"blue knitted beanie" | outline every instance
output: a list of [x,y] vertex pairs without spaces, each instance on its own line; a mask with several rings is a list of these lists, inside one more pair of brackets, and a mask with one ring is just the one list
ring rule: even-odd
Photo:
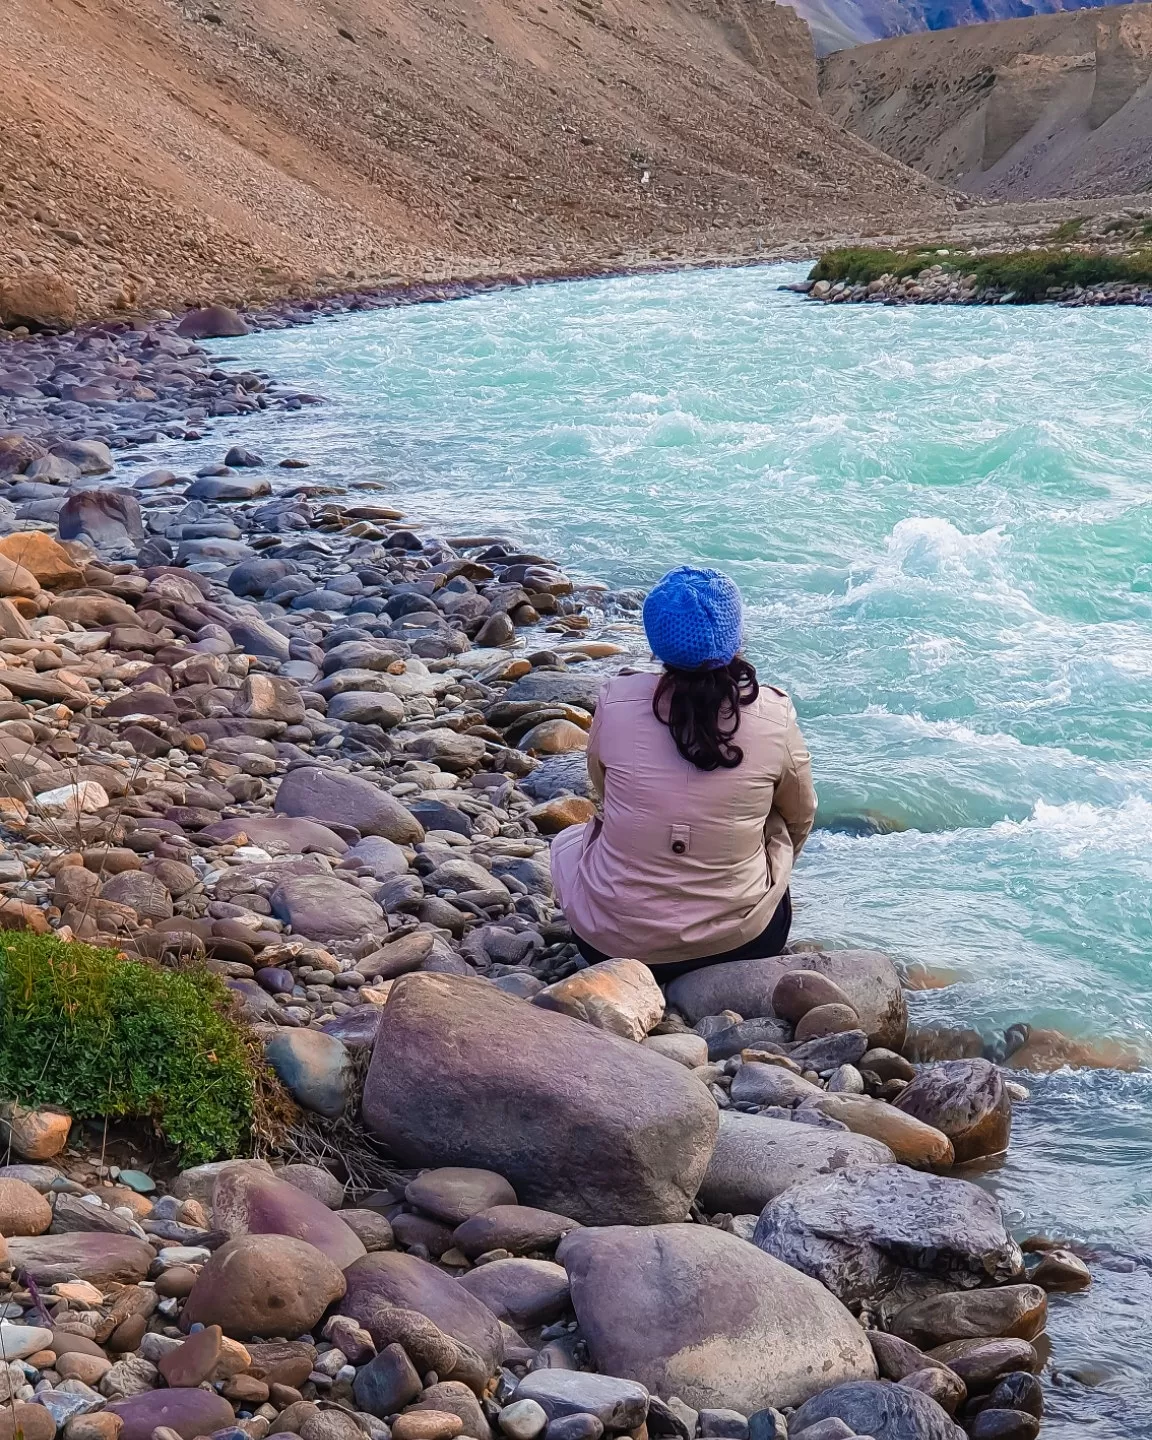
[[742,604],[739,590],[731,579],[716,570],[685,567],[672,570],[659,581],[646,598],[643,609],[644,626],[652,652],[665,664],[678,669],[722,668],[733,660],[742,645]]

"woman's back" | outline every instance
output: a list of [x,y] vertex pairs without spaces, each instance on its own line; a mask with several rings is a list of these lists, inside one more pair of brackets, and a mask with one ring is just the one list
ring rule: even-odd
[[553,871],[559,896],[574,930],[606,951],[656,964],[704,957],[749,941],[765,928],[787,888],[794,856],[809,831],[814,803],[807,754],[789,698],[768,685],[741,712],[737,739],[744,758],[736,768],[700,769],[681,756],[670,729],[652,711],[659,676],[647,673],[616,676],[602,691],[589,743],[589,772],[603,794],[604,821],[559,836],[553,847]]

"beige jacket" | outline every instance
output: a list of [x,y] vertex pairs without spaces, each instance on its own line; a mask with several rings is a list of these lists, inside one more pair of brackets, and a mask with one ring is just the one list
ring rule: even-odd
[[654,965],[713,956],[747,943],[765,929],[789,884],[794,861],[812,828],[816,805],[809,758],[792,703],[784,692],[763,684],[757,702],[743,710],[736,742],[744,749],[744,762],[734,770],[701,771],[680,757],[669,730],[651,712],[658,675],[645,673],[616,676],[603,687],[589,739],[588,768],[593,785],[603,795],[603,818],[561,832],[552,846],[552,871],[557,895],[573,931],[609,956],[635,958]]

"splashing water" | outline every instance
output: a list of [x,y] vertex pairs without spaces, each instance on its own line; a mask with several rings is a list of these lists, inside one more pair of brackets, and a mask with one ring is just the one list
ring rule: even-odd
[[[230,354],[330,397],[329,407],[236,424],[243,443],[310,460],[309,480],[376,482],[411,514],[449,533],[507,533],[612,586],[646,585],[673,563],[709,563],[730,571],[746,593],[748,650],[766,675],[793,692],[814,756],[822,816],[796,879],[798,934],[885,948],[900,959],[959,971],[959,984],[912,996],[915,1022],[995,1029],[1017,1019],[1152,1046],[1152,508],[1148,313],[1135,309],[818,307],[775,289],[802,271],[781,267],[607,280],[518,290],[226,342]],[[1067,1070],[1032,1081],[1033,1101],[1018,1107],[1011,1157],[989,1176],[1019,1236],[1043,1230],[1088,1246],[1097,1282],[1086,1296],[1052,1298],[1051,1435],[1109,1440],[1152,1431],[1146,1316],[1152,1299],[1152,1085],[1146,1075]]]

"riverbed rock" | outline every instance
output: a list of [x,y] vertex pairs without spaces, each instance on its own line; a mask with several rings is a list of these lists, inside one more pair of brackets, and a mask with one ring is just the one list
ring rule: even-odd
[[356,1373],[353,1392],[358,1408],[382,1419],[399,1411],[419,1397],[423,1388],[421,1378],[401,1345],[393,1343],[387,1346]]
[[359,888],[335,876],[317,873],[295,875],[288,878],[272,893],[271,902],[273,914],[287,922],[295,933],[326,942],[337,939],[353,939],[382,928],[384,913],[380,906]]
[[61,540],[85,539],[98,549],[133,547],[146,537],[139,503],[130,492],[124,490],[92,488],[71,493],[58,513],[58,529]]
[[[456,1346],[456,1363],[449,1371],[439,1371],[441,1378],[459,1380],[480,1391],[503,1359],[504,1343],[498,1320],[485,1305],[465,1290],[455,1278],[417,1257],[395,1251],[378,1251],[356,1262],[346,1270],[347,1292],[339,1308],[370,1333],[377,1344],[392,1343],[393,1333],[388,1330],[389,1312],[412,1311],[425,1318]],[[411,1357],[420,1364],[410,1345],[401,1339]]]
[[733,1078],[730,1094],[734,1103],[764,1106],[792,1106],[823,1097],[824,1092],[820,1087],[781,1065],[751,1061],[740,1066]]
[[809,1400],[789,1419],[789,1432],[799,1436],[808,1428],[833,1418],[841,1419],[854,1435],[871,1437],[875,1440],[965,1440],[964,1432],[938,1403],[922,1392],[885,1382],[863,1381],[834,1386]]
[[240,314],[230,307],[220,304],[214,304],[203,308],[190,310],[181,318],[176,328],[176,334],[192,339],[232,338],[247,335],[250,327]]
[[104,1288],[114,1283],[135,1284],[147,1276],[154,1254],[150,1246],[135,1236],[96,1231],[13,1238],[8,1241],[8,1252],[12,1265],[25,1269],[38,1286],[45,1289],[59,1282],[80,1279]]
[[305,1109],[330,1119],[338,1118],[350,1103],[353,1087],[352,1063],[348,1048],[336,1037],[314,1029],[281,1029],[265,1042],[265,1056],[275,1072],[297,1102]]
[[[255,1234],[287,1235],[305,1242],[324,1253],[341,1271],[365,1254],[365,1247],[339,1216],[321,1201],[286,1181],[251,1170],[235,1168],[224,1172],[216,1182],[212,1202],[213,1225],[234,1237]],[[310,1032],[288,1032],[292,1034],[306,1034]]]
[[693,1024],[705,1016],[731,1010],[746,1018],[773,1015],[772,998],[777,985],[786,973],[797,969],[815,973],[833,981],[859,1016],[872,1045],[900,1050],[907,1030],[907,1007],[898,973],[888,957],[876,951],[841,950],[824,952],[808,952],[709,965],[672,981],[667,990],[668,1000]]
[[177,1435],[183,1440],[193,1440],[200,1435],[206,1435],[233,1424],[234,1416],[231,1405],[214,1391],[196,1388],[168,1388],[144,1392],[109,1404],[106,1411],[119,1417],[123,1425],[121,1440],[152,1440],[153,1431],[160,1427]]
[[570,1295],[567,1273],[562,1266],[544,1260],[513,1257],[493,1261],[477,1267],[462,1276],[459,1283],[504,1321],[518,1329],[548,1325],[559,1319],[569,1307]]
[[716,1105],[704,1087],[681,1066],[638,1045],[516,999],[481,981],[447,975],[409,974],[395,981],[384,1011],[363,1098],[363,1118],[402,1163],[412,1165],[469,1165],[496,1171],[511,1183],[519,1200],[590,1223],[656,1223],[684,1218],[702,1178],[716,1140]]
[[1041,1359],[1035,1347],[1025,1340],[1013,1338],[971,1339],[954,1340],[932,1350],[928,1357],[944,1364],[960,1376],[971,1394],[986,1393],[1006,1374],[1023,1371],[1038,1373],[1041,1367]]
[[[616,1433],[634,1431],[644,1423],[649,1407],[649,1391],[641,1383],[611,1375],[601,1375],[557,1369],[541,1369],[524,1376],[514,1393],[516,1402],[530,1400],[541,1406],[551,1423],[571,1417],[594,1417],[602,1429]],[[594,1432],[584,1432],[589,1440]]]
[[599,1368],[638,1382],[665,1398],[676,1396],[694,1408],[730,1407],[747,1416],[767,1407],[797,1405],[830,1384],[877,1375],[873,1354],[859,1325],[833,1296],[798,1271],[757,1252],[737,1237],[706,1226],[679,1224],[654,1227],[618,1226],[574,1231],[562,1241],[557,1257],[569,1273],[573,1305],[592,1358]]
[[24,531],[0,538],[0,554],[17,564],[34,577],[42,587],[57,590],[83,584],[83,572],[64,548],[56,540],[40,531]]
[[57,271],[41,268],[31,268],[20,271],[10,271],[0,279],[0,323],[13,327],[25,326],[34,331],[61,332],[71,329],[77,321],[79,302],[75,286]]
[[710,1213],[758,1214],[769,1201],[799,1181],[857,1165],[880,1165],[894,1163],[895,1158],[886,1145],[868,1137],[798,1124],[788,1121],[731,1110],[721,1112],[718,1140],[698,1195],[699,1203]]
[[580,1227],[578,1222],[568,1217],[526,1206],[503,1204],[482,1210],[472,1215],[456,1228],[452,1237],[453,1245],[471,1260],[492,1250],[505,1250],[514,1255],[524,1255],[553,1250],[566,1234]]
[[1012,1119],[1012,1105],[999,1067],[984,1059],[968,1059],[940,1063],[923,1068],[893,1102],[899,1110],[922,1121],[947,1135],[953,1146],[957,1164],[1008,1149]]
[[1047,1317],[1046,1293],[1034,1284],[1019,1284],[994,1288],[951,1292],[907,1306],[896,1314],[890,1322],[891,1332],[926,1351],[954,1339],[1012,1337],[1031,1341],[1044,1329]]
[[1091,1283],[1091,1273],[1086,1263],[1078,1256],[1065,1248],[1047,1252],[1029,1278],[1048,1293],[1075,1292],[1089,1287]]
[[954,1160],[952,1144],[943,1133],[884,1102],[867,1096],[840,1093],[825,1095],[808,1103],[825,1115],[841,1123],[856,1134],[870,1136],[888,1146],[900,1163],[917,1168],[948,1168]]
[[516,1206],[517,1198],[512,1186],[502,1176],[487,1170],[459,1167],[445,1167],[427,1171],[408,1184],[405,1189],[405,1200],[444,1224],[459,1225],[475,1214],[495,1206]]
[[1021,1275],[1023,1266],[1021,1251],[1007,1233],[996,1199],[971,1183],[896,1166],[852,1168],[800,1183],[773,1199],[760,1214],[752,1243],[818,1280],[850,1307],[872,1302],[896,1290],[907,1275],[930,1276],[958,1289],[1011,1281]]
[[193,1323],[218,1324],[232,1338],[287,1336],[289,1340],[311,1330],[328,1306],[345,1294],[345,1280],[340,1268],[323,1252],[299,1239],[276,1234],[251,1234],[232,1239],[217,1249],[201,1271],[181,1313],[180,1324],[186,1332]]
[[362,836],[379,835],[398,844],[416,844],[424,839],[423,827],[401,803],[366,780],[313,766],[299,766],[289,772],[281,784],[274,805],[277,813],[309,817],[324,823],[331,822],[354,827]]
[[0,1178],[0,1235],[8,1238],[42,1235],[52,1223],[52,1207],[44,1197],[31,1185],[17,1178]]
[[641,1041],[664,1014],[664,997],[650,969],[636,959],[612,959],[588,967],[547,987],[535,996],[532,1003],[543,1008],[554,1010],[635,1042]]

